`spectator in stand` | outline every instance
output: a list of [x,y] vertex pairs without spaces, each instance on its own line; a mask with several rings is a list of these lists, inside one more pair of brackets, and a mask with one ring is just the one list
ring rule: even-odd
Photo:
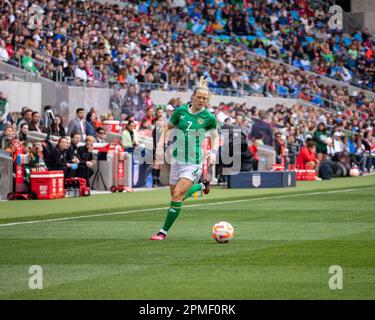
[[275,146],[276,158],[276,162],[277,164],[281,164],[283,160],[282,160],[284,156],[285,141],[282,138],[282,136],[280,132],[276,132],[274,136],[275,138]]
[[0,142],[1,146],[0,146],[2,149],[6,149],[9,145],[9,142],[17,137],[16,133],[13,128],[12,125],[8,124],[4,129],[2,134],[0,137]]
[[94,72],[92,68],[92,60],[90,59],[85,62],[85,69],[87,76],[87,82],[88,86],[93,86],[94,80]]
[[175,109],[171,104],[168,104],[166,107],[166,111],[165,115],[164,120],[166,123],[169,122],[170,119]]
[[77,168],[79,166],[75,163],[67,163],[66,157],[66,153],[68,148],[69,143],[67,138],[63,137],[61,138],[60,138],[55,148],[53,148],[50,156],[46,160],[46,164],[49,170],[62,170],[64,173],[64,177],[67,178],[67,169],[69,168],[73,170]]
[[106,143],[106,133],[103,127],[98,127],[96,130],[96,142],[99,143]]
[[339,132],[335,132],[333,136],[333,146],[334,154],[337,154],[343,152],[345,150],[345,146],[342,140],[341,134]]
[[145,117],[141,122],[141,123],[139,127],[139,131],[149,130],[153,128],[153,127],[150,123]]
[[72,84],[74,81],[75,76],[75,72],[74,63],[71,61],[70,60],[68,64],[63,70],[64,80],[65,80],[67,84]]
[[152,123],[155,117],[154,117],[153,113],[153,109],[152,107],[148,107],[147,109],[146,107],[146,113],[143,119],[142,118],[142,123],[143,121],[147,122],[147,127],[152,127]]
[[33,112],[32,113],[32,118],[30,122],[29,123],[29,131],[35,131],[40,133],[44,131],[40,126],[40,122],[41,116],[40,118],[40,113],[36,111],[35,111]]
[[26,123],[22,123],[24,124],[21,124],[19,135],[19,140],[22,141],[27,141],[28,139],[27,134],[28,136],[29,130],[29,125]]
[[65,137],[66,135],[65,129],[64,126],[62,117],[60,115],[56,115],[55,118],[55,120],[52,127],[52,135],[59,137]]
[[76,176],[79,177],[86,179],[87,183],[88,186],[89,184],[89,180],[91,176],[92,176],[94,172],[93,167],[95,163],[95,161],[93,158],[93,145],[96,139],[92,136],[87,136],[85,140],[85,145],[78,148],[78,152],[79,158],[80,159]]
[[134,148],[139,145],[137,129],[136,131],[136,125],[134,121],[129,121],[126,126],[126,129],[123,131],[122,136],[122,144],[125,149],[130,149]]
[[153,109],[154,108],[154,104],[151,98],[151,90],[145,90],[143,93],[144,99],[143,97],[146,108],[148,108],[149,107]]
[[85,111],[83,108],[80,108],[76,109],[76,118],[71,120],[69,124],[68,129],[67,135],[71,135],[73,131],[77,131],[80,135],[81,137],[81,141],[84,141],[86,137],[86,130]]
[[365,171],[366,171],[368,158],[368,154],[366,153],[366,149],[360,137],[359,136],[356,140],[356,147],[357,147],[356,151],[355,160],[355,164],[360,167],[359,168],[362,175]]
[[296,165],[297,149],[297,145],[294,134],[289,133],[288,137],[287,138],[288,159],[288,164],[295,166]]
[[261,145],[263,145],[263,142],[260,136],[256,137],[258,138],[253,139],[253,144],[249,146],[249,150],[252,154],[253,155],[251,160],[252,168],[253,171],[258,171],[259,161],[260,161],[259,157],[257,153],[258,151],[258,147]]
[[313,138],[316,143],[317,152],[317,156],[320,162],[321,161],[326,160],[327,150],[327,146],[326,142],[327,136],[327,130],[325,125],[322,121],[318,126],[316,130],[313,135]]
[[19,127],[24,123],[30,124],[28,123],[30,123],[32,119],[32,115],[33,111],[30,109],[26,107],[25,106],[22,112],[22,116],[17,122],[17,128],[21,128]]
[[305,144],[301,149],[297,157],[297,168],[312,169],[318,170],[319,163],[320,163],[318,158],[316,156],[316,143],[315,141],[311,139],[307,139],[306,143]]
[[97,117],[95,112],[91,112],[91,111],[87,113],[86,118],[86,133],[88,136],[92,136],[96,137],[96,125]]
[[5,43],[1,38],[0,41],[0,61],[8,62],[9,58],[9,55],[7,50],[6,49]]
[[80,59],[79,61],[78,59],[77,65],[74,71],[74,75],[76,79],[76,84],[79,85],[85,84],[88,80],[88,75],[86,70],[84,61]]
[[39,76],[40,74],[37,68],[35,67],[34,62],[32,57],[32,53],[31,49],[26,49],[25,52],[24,56],[22,58],[22,67],[25,71],[33,73]]
[[9,113],[9,105],[7,97],[0,91],[0,132],[4,128],[7,122],[7,118]]
[[[78,131],[73,131],[70,136],[70,144],[66,152],[66,159],[67,163],[72,163],[79,164],[81,160],[78,151],[78,145],[80,141],[81,137],[81,136]],[[67,176],[72,177],[70,176],[75,176],[76,171],[69,169],[67,171]]]
[[29,161],[28,166],[31,170],[32,171],[43,171],[47,170],[44,160],[43,155],[43,147],[41,142],[37,141],[32,143],[32,147],[29,153]]

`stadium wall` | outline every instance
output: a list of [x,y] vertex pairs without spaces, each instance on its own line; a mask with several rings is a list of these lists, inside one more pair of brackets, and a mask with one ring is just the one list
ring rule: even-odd
[[374,0],[352,0],[351,3],[351,16],[361,25],[368,28],[370,32],[371,33],[375,32],[375,9]]
[[[256,106],[260,109],[264,109],[273,108],[277,104],[286,104],[289,108],[295,104],[299,103],[298,99],[271,98],[267,97],[258,97],[254,96],[238,97],[229,96],[213,95],[211,102],[212,105],[219,105],[221,102],[226,103],[234,102],[235,103],[246,103],[250,106]],[[152,101],[157,105],[166,105],[173,98],[181,98],[184,103],[190,101],[193,92],[170,92],[152,91],[151,94]]]
[[33,111],[41,111],[42,100],[41,93],[41,84],[34,82],[28,82],[10,81],[6,80],[4,81],[0,81],[0,91],[4,93],[8,98],[9,103],[11,112],[20,112],[23,107],[26,106],[30,107]]

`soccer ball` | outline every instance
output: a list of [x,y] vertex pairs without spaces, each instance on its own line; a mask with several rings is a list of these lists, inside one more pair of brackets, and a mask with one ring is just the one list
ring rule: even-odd
[[359,170],[356,168],[352,168],[349,173],[351,177],[358,177],[360,174]]
[[212,231],[213,233],[212,235],[215,240],[219,243],[226,243],[230,241],[233,237],[234,235],[234,231],[233,226],[229,223],[225,221],[223,221],[216,223],[213,227]]

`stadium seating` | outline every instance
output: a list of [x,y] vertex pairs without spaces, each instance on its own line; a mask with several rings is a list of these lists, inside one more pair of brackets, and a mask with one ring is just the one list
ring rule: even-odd
[[[367,90],[372,90],[374,83],[374,50],[372,38],[366,30],[349,35],[332,31],[324,27],[329,17],[323,12],[328,12],[326,5],[318,1],[311,2],[302,0],[288,1],[278,0],[273,5],[264,0],[258,0],[235,5],[209,1],[186,1],[186,7],[171,8],[169,2],[151,2],[126,1],[122,8],[117,5],[100,3],[93,1],[56,1],[54,6],[38,2],[45,11],[41,29],[27,30],[28,16],[22,2],[13,4],[14,15],[6,7],[1,22],[4,27],[1,37],[9,54],[8,62],[54,80],[76,85],[105,86],[116,84],[125,85],[139,83],[152,89],[160,88],[181,89],[193,88],[198,75],[205,75],[209,78],[214,92],[227,95],[261,94],[266,95],[299,96],[304,90],[312,96],[319,95],[318,99],[311,99],[318,104],[342,104],[366,111],[370,102],[360,89],[350,95],[344,84],[352,83]],[[328,76],[341,81],[343,86],[328,85],[319,80],[319,76]],[[265,56],[296,66],[301,70],[296,70],[259,58]],[[32,51],[32,60],[24,58],[27,47]],[[260,55],[256,60],[251,59],[250,50]],[[310,70],[315,72],[311,77],[301,71]]]

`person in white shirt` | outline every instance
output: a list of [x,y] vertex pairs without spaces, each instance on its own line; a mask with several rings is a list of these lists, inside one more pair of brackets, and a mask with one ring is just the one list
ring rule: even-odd
[[343,81],[346,82],[350,83],[349,82],[351,81],[352,77],[348,69],[344,67],[342,67],[342,72],[341,76]]
[[85,82],[88,80],[88,77],[83,60],[78,60],[78,64],[75,69],[74,72],[75,77],[78,81]]
[[335,132],[334,135],[333,144],[334,152],[336,153],[343,152],[344,150],[344,146],[343,142],[341,138],[341,133],[337,132]]
[[7,62],[9,60],[9,56],[7,51],[5,47],[5,43],[4,41],[0,39],[0,60],[3,61]]

